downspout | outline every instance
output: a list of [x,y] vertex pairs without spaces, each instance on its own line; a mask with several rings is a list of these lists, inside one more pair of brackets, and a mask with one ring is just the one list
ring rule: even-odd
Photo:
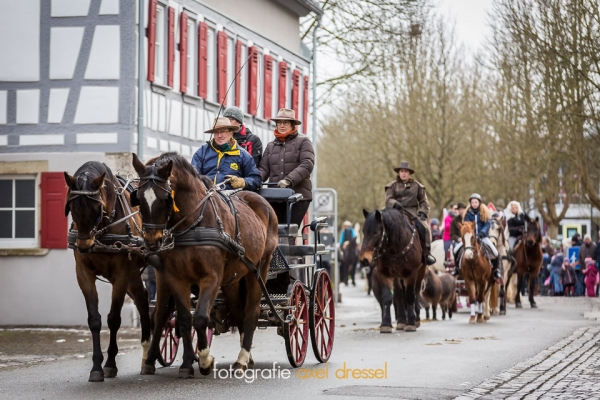
[[[317,87],[317,31],[321,23],[321,15],[318,15],[317,23],[313,31],[312,63],[312,71],[313,75],[312,80],[312,95],[313,99],[312,106],[312,139],[314,150],[314,165],[312,179],[313,193],[318,189],[317,180],[317,161],[318,159],[317,152]],[[314,219],[316,216],[315,209],[316,209],[314,200],[311,202],[312,208],[312,213]]]
[[139,0],[138,9],[139,9],[138,16],[138,101],[137,136],[137,155],[140,160],[143,161],[144,137],[144,89],[145,82],[144,59],[144,39],[145,35],[144,22],[144,10],[145,0]]

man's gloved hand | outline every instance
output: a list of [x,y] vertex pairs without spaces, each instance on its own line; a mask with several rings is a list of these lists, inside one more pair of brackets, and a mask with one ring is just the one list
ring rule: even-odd
[[418,213],[418,214],[421,221],[426,221],[427,219],[427,217],[425,213],[421,212]]
[[230,179],[230,183],[233,189],[244,188],[246,184],[244,179],[243,178],[232,175],[226,175],[225,177]]
[[285,179],[284,179],[280,181],[279,181],[277,185],[280,188],[287,188],[291,186],[291,182],[289,180]]
[[404,210],[403,206],[400,202],[396,202],[395,204],[394,202],[393,208],[398,209],[396,210],[402,211]]

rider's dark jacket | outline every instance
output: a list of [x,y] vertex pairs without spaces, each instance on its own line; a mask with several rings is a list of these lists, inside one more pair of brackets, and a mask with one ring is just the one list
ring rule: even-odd
[[[232,175],[244,178],[246,183],[245,190],[258,190],[261,185],[261,176],[250,154],[246,150],[238,148],[237,143],[234,139],[230,150],[222,152],[215,147],[212,141],[203,145],[194,155],[192,159],[192,164],[199,174],[208,176],[216,184],[224,181],[226,175]],[[231,185],[227,184],[225,189],[231,189]]]
[[519,214],[507,220],[507,223],[509,231],[509,236],[516,237],[523,235],[523,231],[525,227],[525,220],[524,213],[519,213]]
[[386,201],[385,204],[387,208],[392,208],[396,202],[400,202],[407,213],[416,218],[421,213],[428,217],[430,208],[426,193],[425,187],[421,184],[411,178],[404,182],[403,183],[399,177],[394,181],[385,186]]
[[465,215],[464,222],[472,222],[477,224],[476,232],[479,234],[483,234],[484,237],[489,237],[490,220],[489,219],[485,222],[481,221],[480,208],[475,209],[470,206]]
[[262,158],[263,148],[262,142],[259,137],[251,132],[246,126],[242,125],[237,133],[235,133],[233,137],[237,142],[240,147],[245,149],[253,158],[256,166],[258,167]]
[[460,228],[463,221],[463,217],[459,214],[452,219],[450,230],[450,235],[452,240],[456,242],[461,238],[461,233]]

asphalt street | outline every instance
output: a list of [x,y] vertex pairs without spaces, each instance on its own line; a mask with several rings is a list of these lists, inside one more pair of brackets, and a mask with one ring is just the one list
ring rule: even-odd
[[[510,304],[507,316],[493,316],[487,324],[469,325],[467,308],[463,308],[449,321],[424,321],[416,333],[396,332],[384,335],[378,332],[380,310],[375,300],[363,290],[364,281],[358,280],[358,287],[342,287],[343,301],[337,308],[336,336],[333,354],[327,366],[318,363],[310,351],[302,371],[291,369],[287,361],[284,342],[273,329],[257,331],[252,352],[256,369],[277,371],[270,378],[266,375],[253,379],[250,374],[242,379],[226,377],[228,368],[235,360],[239,351],[238,334],[227,334],[216,337],[213,342],[212,352],[217,362],[217,375],[201,376],[196,369],[196,378],[189,380],[176,379],[181,353],[171,368],[157,368],[155,376],[139,376],[141,347],[125,350],[117,357],[119,376],[101,383],[87,383],[91,364],[90,353],[84,358],[56,361],[28,367],[0,371],[0,399],[163,399],[167,398],[252,399],[276,398],[305,400],[314,398],[341,399],[397,398],[406,399],[440,399],[457,397],[505,370],[532,357],[582,328],[597,326],[598,322],[583,318],[583,313],[598,304],[597,299],[577,298],[537,298],[539,309],[530,309],[526,302],[523,309],[517,310]],[[386,376],[380,379],[343,378],[343,369],[383,369]],[[283,370],[289,370],[287,379]]]

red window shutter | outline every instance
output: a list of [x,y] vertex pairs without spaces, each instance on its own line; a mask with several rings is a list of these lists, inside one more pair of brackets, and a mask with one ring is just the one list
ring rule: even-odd
[[154,82],[155,78],[155,64],[156,40],[157,0],[149,0],[148,26],[147,30],[148,48],[148,57],[147,76],[147,80]]
[[249,68],[248,91],[248,112],[256,117],[257,106],[258,92],[258,79],[259,57],[259,53],[256,47],[253,46],[249,48],[249,56],[251,55],[249,62]]
[[300,79],[300,75],[301,77],[300,71],[296,70],[294,70],[292,74],[292,108],[295,112],[298,117],[300,117],[299,112],[299,101]]
[[187,46],[188,24],[188,17],[186,13],[182,12],[180,18],[180,41],[179,45],[180,57],[180,90],[182,93],[186,93],[187,87]]
[[41,247],[46,248],[63,249],[67,248],[68,220],[65,215],[66,187],[63,172],[41,172],[41,182],[42,204],[41,211],[42,217],[41,222],[42,224],[40,232],[41,238]]
[[207,46],[208,42],[208,26],[205,22],[200,22],[198,32],[198,92],[199,96],[206,99],[207,97],[207,79],[208,77],[207,72],[208,50]]
[[167,86],[173,87],[174,74],[175,44],[175,9],[172,7],[168,7],[168,46],[167,53]]
[[217,35],[217,61],[218,75],[217,79],[218,85],[218,102],[224,104],[226,99],[225,98],[227,90],[227,46],[227,39],[228,37],[226,33],[220,30]]
[[264,118],[268,120],[272,115],[272,77],[273,61],[273,57],[269,55],[265,55],[264,58]]
[[[242,42],[238,40],[236,43],[236,50],[235,55],[236,53],[235,66],[235,72],[236,74],[240,71],[242,63]],[[235,83],[235,106],[239,108],[241,104],[240,93],[241,95],[241,83],[240,79],[236,76]]]
[[285,108],[286,102],[286,92],[287,62],[279,62],[279,91],[278,95],[279,99],[278,109]]
[[307,134],[308,132],[308,121],[309,99],[309,76],[304,76],[304,86],[303,90],[304,94],[303,103],[304,103],[303,110],[303,118],[302,120],[304,128],[304,133]]

